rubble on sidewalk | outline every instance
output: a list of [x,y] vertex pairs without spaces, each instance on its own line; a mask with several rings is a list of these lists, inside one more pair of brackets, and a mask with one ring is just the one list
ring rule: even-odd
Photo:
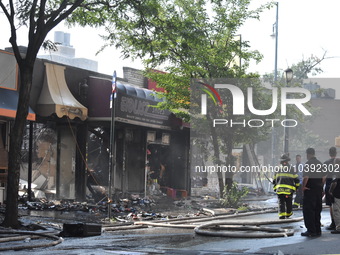
[[[188,197],[175,200],[164,195],[165,194],[149,197],[143,197],[138,194],[130,194],[129,197],[115,200],[111,202],[111,218],[108,220],[108,201],[106,200],[96,203],[91,200],[84,202],[75,202],[72,200],[53,200],[49,201],[44,198],[39,199],[37,198],[31,202],[26,199],[20,199],[19,211],[22,216],[35,216],[50,217],[56,219],[63,223],[69,220],[79,220],[83,222],[88,222],[131,223],[137,221],[166,220],[177,218],[207,216],[213,216],[230,213],[251,211],[264,208],[273,204],[266,202],[267,197],[250,196],[241,204],[240,208],[222,208],[220,200],[210,196],[192,197]],[[0,205],[0,212],[5,212],[5,205]]]
[[[178,217],[172,212],[180,210],[189,210],[190,212],[199,210],[199,206],[193,201],[189,199],[175,201],[165,196],[155,196],[152,198],[142,198],[138,195],[130,195],[129,198],[120,199],[111,203],[111,208],[112,216],[118,221],[134,221],[140,219],[147,220],[166,219]],[[108,201],[104,201],[96,203],[90,201],[86,202],[77,202],[70,200],[53,200],[49,201],[44,198],[39,199],[35,197],[34,201],[27,201],[27,199],[21,199],[18,208],[21,215],[30,215],[32,211],[35,215],[39,215],[39,211],[46,212],[73,213],[83,213],[90,215],[97,216],[97,218],[103,218],[107,217],[108,211]],[[0,205],[0,212],[5,212],[5,205]],[[193,215],[198,212],[190,213]]]

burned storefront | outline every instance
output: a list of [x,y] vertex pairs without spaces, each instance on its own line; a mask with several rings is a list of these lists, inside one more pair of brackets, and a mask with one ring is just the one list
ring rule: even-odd
[[[66,80],[65,75],[67,67],[62,65],[39,59],[38,58],[35,65],[32,91],[30,104],[37,114],[37,121],[32,128],[33,129],[24,141],[31,139],[33,145],[32,162],[23,166],[21,172],[21,181],[22,185],[30,181],[34,196],[38,198],[55,199],[69,199],[84,200],[85,185],[85,162],[83,163],[79,159],[83,158],[86,152],[86,143],[82,137],[86,136],[86,130],[87,108],[80,103],[73,95]],[[32,172],[26,172],[31,163]]]
[[[120,79],[117,84],[118,90],[113,105],[115,109],[114,113],[115,137],[114,143],[115,153],[115,166],[113,172],[113,187],[115,195],[120,196],[134,193],[142,195],[153,195],[162,191],[172,197],[186,195],[189,188],[189,178],[187,170],[189,145],[188,141],[188,129],[183,126],[181,121],[168,111],[154,107],[160,100],[153,91],[131,85],[125,80]],[[108,171],[108,139],[111,121],[112,121],[109,97],[111,93],[111,80],[95,77],[88,77],[89,102],[88,100],[89,115],[88,126],[92,130],[89,141],[88,163],[96,177],[100,180],[104,179],[103,185],[108,185],[107,181]],[[93,183],[95,178],[91,178]]]
[[[18,90],[18,67],[14,55],[11,53],[6,51],[0,50],[0,204],[4,203],[6,196],[7,179],[8,171],[8,154],[9,148],[10,130],[13,125],[13,122],[16,115],[17,108],[19,95]],[[27,122],[34,122],[36,118],[34,111],[30,108],[27,118]]]
[[[34,69],[29,111],[26,133],[23,140],[19,195],[27,195],[41,199],[52,200],[69,200],[84,201],[91,198],[98,202],[108,197],[110,132],[110,124],[114,123],[115,136],[114,143],[115,152],[112,179],[113,195],[120,197],[131,194],[138,194],[142,196],[155,194],[162,191],[171,197],[186,196],[190,186],[190,179],[188,170],[189,131],[180,120],[168,111],[154,107],[160,100],[153,91],[147,89],[148,83],[137,84],[124,76],[124,79],[118,79],[118,93],[114,101],[115,117],[112,123],[110,104],[111,84],[111,76],[42,59],[37,59]],[[1,85],[0,99],[0,202],[4,200],[7,172],[8,135],[12,121],[15,117],[18,96],[17,91],[18,72],[14,56],[5,50],[1,56],[2,70],[6,70],[1,77],[1,82],[6,78],[11,77],[10,88],[6,87],[3,81]],[[11,70],[4,69],[11,65]]]

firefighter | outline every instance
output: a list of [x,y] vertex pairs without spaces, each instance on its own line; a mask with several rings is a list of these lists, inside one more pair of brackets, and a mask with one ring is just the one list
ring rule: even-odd
[[279,171],[275,173],[273,182],[274,190],[278,196],[279,206],[278,210],[279,214],[279,219],[284,219],[289,218],[292,214],[292,206],[293,194],[299,186],[300,184],[298,176],[294,171],[293,167],[289,163],[290,159],[288,154],[283,154],[280,159],[280,167]]

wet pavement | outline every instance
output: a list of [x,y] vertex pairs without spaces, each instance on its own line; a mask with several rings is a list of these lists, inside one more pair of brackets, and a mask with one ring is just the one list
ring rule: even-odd
[[[295,235],[286,237],[266,238],[247,238],[215,237],[199,235],[192,229],[181,229],[177,228],[145,226],[145,228],[113,231],[109,231],[109,227],[132,223],[119,223],[111,224],[101,221],[103,230],[102,235],[87,237],[64,237],[62,243],[52,247],[0,252],[3,254],[23,254],[27,255],[64,254],[129,254],[133,255],[152,254],[273,254],[333,254],[340,253],[340,235],[333,235],[323,227],[322,237],[314,238],[302,237],[300,233],[306,231],[303,221],[292,222],[280,221],[265,227],[293,229]],[[62,224],[70,222],[99,222],[103,215],[90,214],[82,211],[75,212],[59,211],[31,211],[21,220],[36,223],[53,231],[62,230]],[[277,220],[279,215],[275,212],[245,216],[240,213],[236,218],[222,219],[224,223],[238,224],[252,221],[259,222]],[[197,219],[197,209],[190,207],[182,206],[191,202],[183,201],[181,207],[169,209],[168,215],[177,215],[184,224],[185,215]],[[277,201],[275,195],[264,199],[251,199],[246,202],[250,208],[275,208]],[[322,224],[327,227],[330,222],[329,209],[325,208],[322,213]],[[302,210],[295,210],[292,218],[302,218]],[[45,240],[38,241],[29,239],[25,239],[22,243],[50,242],[50,240]],[[12,244],[0,243],[0,248]],[[212,220],[221,216],[211,217]],[[166,222],[164,217],[160,222]]]
[[[2,254],[85,254],[129,254],[133,255],[146,254],[335,254],[340,252],[340,235],[333,235],[323,228],[323,233],[321,237],[315,238],[302,237],[300,233],[304,231],[303,221],[296,222],[270,225],[270,227],[281,227],[294,229],[294,235],[289,237],[269,238],[245,238],[213,237],[198,235],[194,233],[193,229],[184,229],[157,227],[151,227],[133,230],[125,230],[110,232],[111,231],[103,232],[102,235],[82,238],[65,237],[62,243],[54,247],[12,252],[14,251],[3,252]],[[227,221],[251,221],[277,220],[277,213],[267,213],[224,220]],[[324,209],[322,213],[322,224],[326,226],[330,223],[329,210]],[[294,218],[302,216],[301,209],[294,212]]]

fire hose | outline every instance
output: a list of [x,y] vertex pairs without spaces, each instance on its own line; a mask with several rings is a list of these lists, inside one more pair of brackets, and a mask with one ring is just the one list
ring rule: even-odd
[[[242,215],[225,215],[227,216],[214,217],[214,222],[204,223],[202,225],[202,221],[212,220],[212,218],[208,219],[207,218],[201,219],[193,219],[190,223],[190,220],[186,220],[173,222],[147,222],[143,221],[133,223],[136,225],[144,225],[156,227],[181,228],[190,229],[194,229],[195,233],[200,235],[217,236],[227,237],[248,238],[256,238],[279,237],[286,237],[291,236],[295,233],[293,229],[289,229],[273,227],[261,227],[260,225],[278,224],[295,222],[302,221],[303,217],[280,220],[260,220],[256,221],[252,220],[226,220],[224,219],[239,216],[244,216]],[[215,218],[219,218],[221,220],[216,221]],[[229,230],[240,230],[237,232]],[[221,230],[227,230],[225,231],[219,231]]]
[[5,247],[0,247],[0,251],[17,250],[29,249],[38,248],[49,247],[54,246],[61,243],[63,240],[62,238],[57,236],[50,233],[39,233],[31,231],[12,231],[0,230],[0,234],[13,235],[25,235],[23,236],[16,236],[12,237],[0,238],[0,242],[16,241],[20,240],[24,240],[30,236],[39,236],[48,238],[53,240],[55,240],[48,243],[35,244],[21,245],[17,245]]

